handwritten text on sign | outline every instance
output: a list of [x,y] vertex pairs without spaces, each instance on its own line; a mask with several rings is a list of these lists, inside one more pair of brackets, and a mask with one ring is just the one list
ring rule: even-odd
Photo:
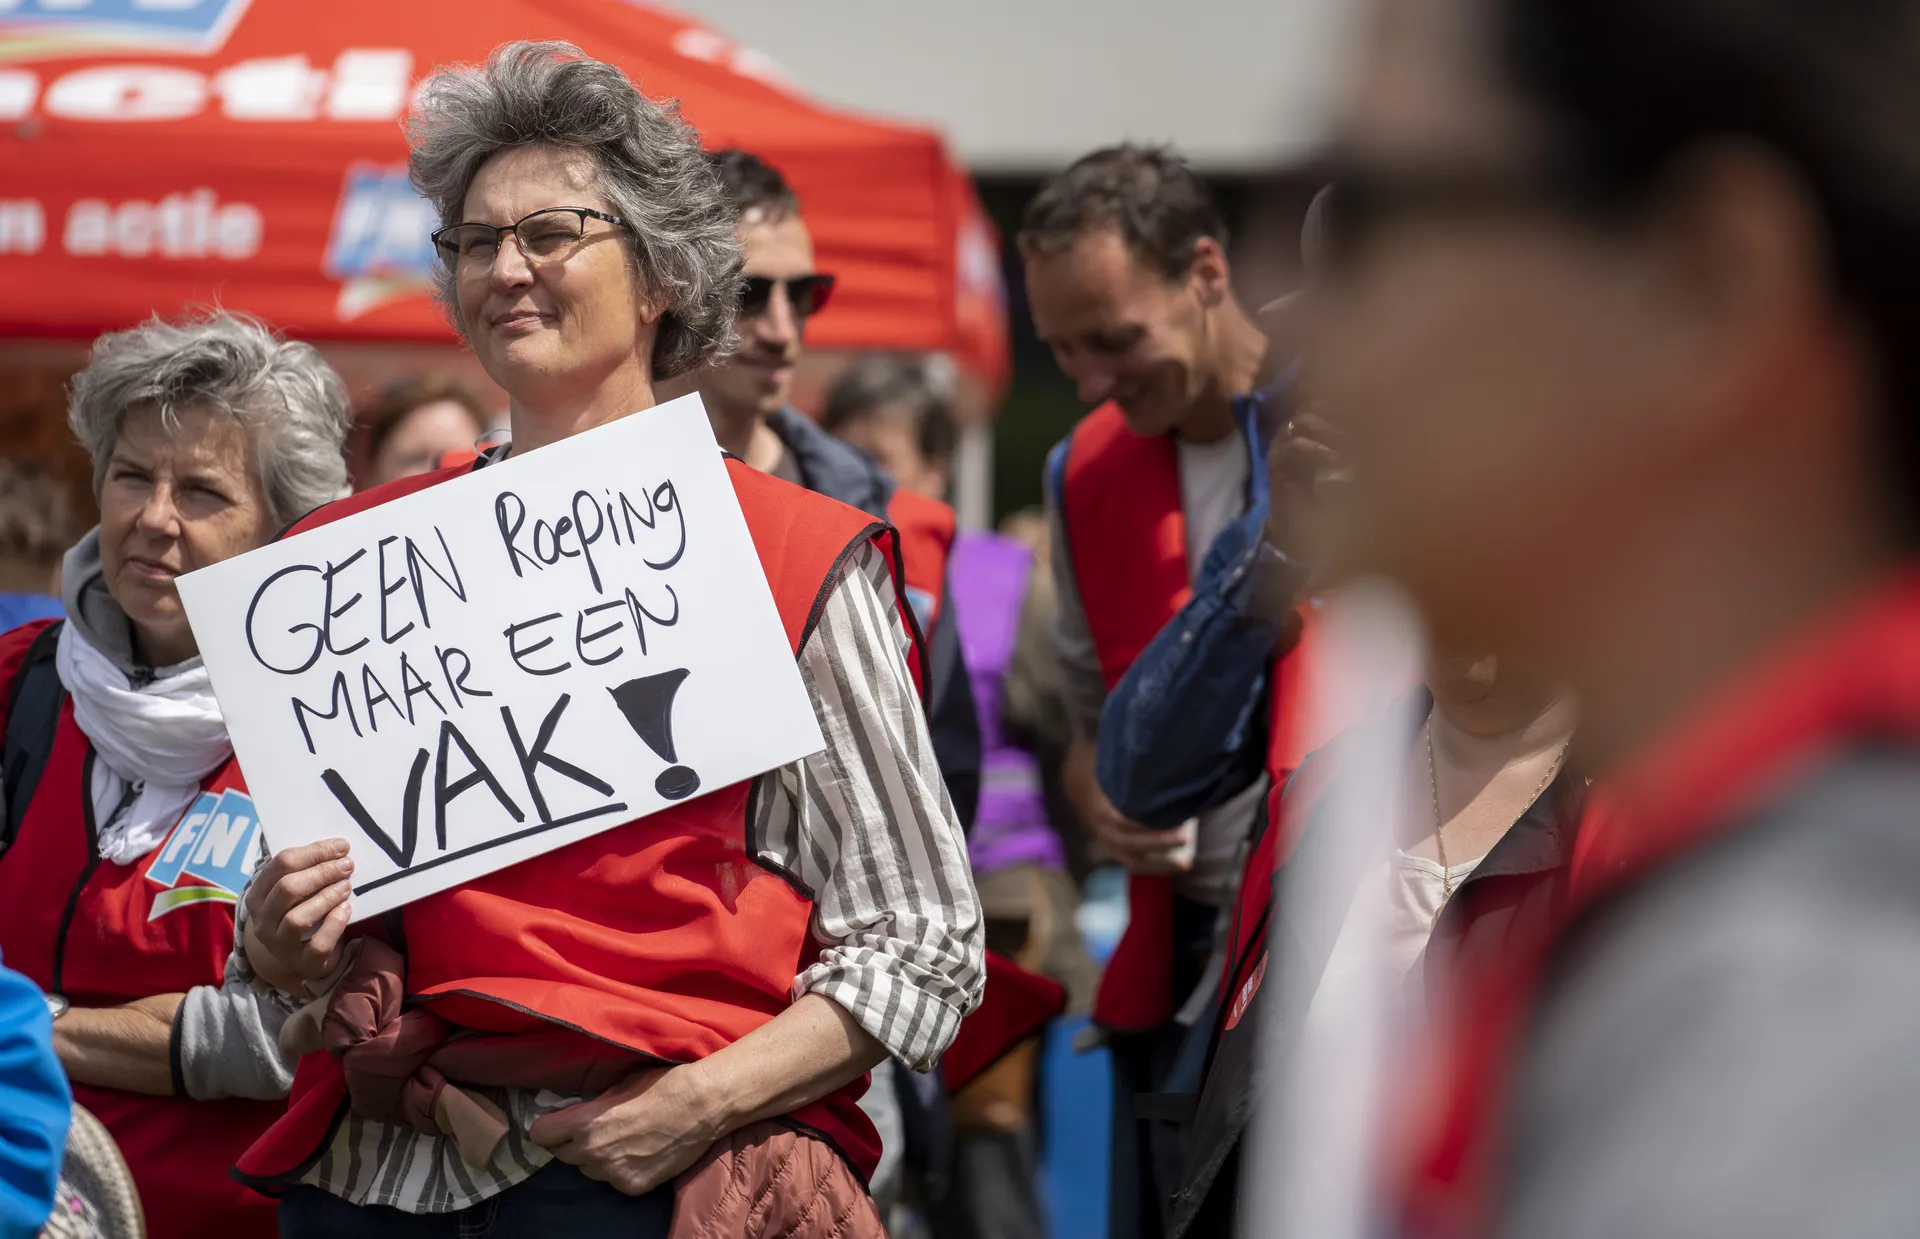
[[356,514],[182,578],[179,587],[272,851],[336,835],[351,842],[357,920],[816,752],[824,743],[699,397],[690,396]]

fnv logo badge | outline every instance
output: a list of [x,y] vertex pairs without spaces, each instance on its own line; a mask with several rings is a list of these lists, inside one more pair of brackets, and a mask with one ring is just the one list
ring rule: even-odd
[[0,60],[96,50],[139,50],[207,54],[219,50],[249,5],[246,0],[0,0]]
[[[208,901],[236,904],[256,861],[257,815],[250,795],[229,789],[221,793],[203,792],[175,827],[147,872],[147,879],[165,888],[155,898],[148,918],[149,922],[179,908]],[[200,880],[200,884],[180,885],[184,876]]]
[[339,320],[348,322],[396,298],[418,295],[431,290],[435,255],[430,233],[439,225],[433,207],[416,193],[408,179],[406,166],[357,163],[348,170],[333,223],[323,269],[328,276],[343,283],[335,306]]

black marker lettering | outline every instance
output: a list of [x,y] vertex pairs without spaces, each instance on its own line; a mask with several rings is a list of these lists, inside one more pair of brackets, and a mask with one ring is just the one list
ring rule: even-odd
[[[490,691],[473,687],[466,682],[472,671],[472,661],[465,651],[457,647],[449,647],[443,650],[436,645],[435,653],[442,672],[443,680],[447,685],[457,707],[465,708],[461,698],[462,694],[472,697],[489,697],[493,695]],[[457,658],[461,666],[457,673],[452,669],[452,662]]]
[[407,653],[403,651],[400,665],[407,720],[411,723],[415,722],[414,697],[424,694],[444,715],[448,714],[446,708],[433,693],[431,681],[424,678],[413,668]]
[[411,718],[392,697],[372,670],[371,665],[362,665],[362,685],[364,704],[371,729],[377,733],[376,705],[384,701],[393,710],[398,720],[404,723],[411,723]]
[[380,632],[383,642],[391,645],[416,627],[415,623],[410,621],[397,632],[390,632],[388,625],[388,600],[391,595],[405,588],[409,578],[403,575],[390,584],[386,573],[385,552],[388,545],[401,539],[397,536],[387,536],[377,543],[377,568],[379,580],[380,604]]
[[[516,823],[524,822],[525,816],[450,718],[443,721],[439,737],[434,789],[436,843],[443,853],[447,848],[446,823],[446,808],[459,795],[484,782]],[[457,745],[469,764],[471,772],[449,784],[448,777],[449,741]]]
[[361,830],[398,866],[405,868],[411,865],[418,834],[418,807],[425,770],[429,759],[428,749],[420,748],[414,761],[407,783],[403,801],[401,839],[397,845],[390,836],[377,825],[343,777],[334,768],[323,771],[322,780]]
[[686,549],[686,531],[685,516],[671,480],[659,484],[654,491],[650,500],[658,512],[673,512],[678,522],[679,541],[675,551],[667,560],[658,563],[650,559],[645,561],[649,567],[658,570],[670,569],[679,562]]
[[[604,593],[600,576],[592,555],[591,546],[605,533],[606,523],[601,517],[600,509],[586,490],[578,490],[571,500],[572,523],[579,536],[582,556],[588,569],[592,585],[596,593]],[[582,500],[585,500],[585,511],[596,518],[596,526],[591,535],[586,532],[582,511]]]
[[604,665],[618,658],[624,651],[624,646],[619,646],[606,656],[599,658],[590,657],[585,648],[588,644],[619,631],[622,625],[617,621],[590,634],[583,632],[584,620],[591,615],[626,605],[623,599],[615,599],[585,608],[579,612],[576,618],[576,653],[582,662],[590,666]]
[[647,655],[647,647],[644,620],[651,620],[663,626],[672,626],[678,623],[680,611],[677,595],[670,584],[662,584],[674,606],[672,614],[666,617],[658,616],[649,611],[631,589],[624,590],[624,600],[630,611],[631,619],[637,635],[641,656]]
[[588,772],[548,752],[548,748],[560,717],[570,700],[570,694],[562,694],[540,724],[531,750],[525,745],[509,707],[503,705],[501,712],[532,801],[542,823],[552,822],[552,816],[537,782],[537,766],[544,765],[606,797],[612,794],[612,786]]
[[331,688],[330,707],[327,711],[316,710],[297,697],[293,698],[291,704],[310,754],[318,754],[305,716],[310,715],[329,721],[338,718],[343,710],[357,738],[363,735],[352,708],[350,693],[344,671],[336,672]]
[[[520,566],[523,560],[538,569],[540,565],[515,545],[515,538],[523,527],[526,517],[525,503],[514,492],[504,491],[497,495],[495,502],[496,525],[511,566],[517,577],[525,576]],[[510,501],[514,510],[509,524],[508,507]]]
[[460,601],[464,603],[467,599],[463,579],[442,531],[436,525],[435,532],[446,559],[447,570],[451,575],[451,580],[421,551],[411,537],[406,539],[407,559],[421,621],[426,627],[431,628],[432,624],[425,596],[425,578],[422,573],[423,568],[434,577]]
[[517,637],[522,630],[562,618],[559,613],[553,613],[517,624],[510,625],[503,633],[507,640],[510,655],[520,668],[532,675],[548,675],[557,674],[569,668],[572,664],[568,662],[555,667],[541,668],[528,665],[525,658],[552,644],[552,637],[543,638],[538,642],[523,649],[518,646]]
[[290,626],[286,631],[290,634],[310,629],[314,634],[313,644],[304,661],[293,667],[282,667],[268,661],[260,651],[254,629],[255,615],[260,604],[269,589],[282,579],[296,573],[309,572],[324,576],[321,569],[314,565],[296,564],[278,570],[261,583],[250,603],[246,619],[246,632],[250,651],[258,664],[267,669],[283,675],[298,675],[312,667],[319,660],[324,636],[320,625],[304,622]]
[[338,563],[330,563],[323,574],[325,585],[325,603],[322,623],[324,644],[327,652],[340,657],[351,654],[369,643],[369,639],[363,637],[347,648],[336,648],[334,644],[333,621],[344,615],[361,600],[362,594],[356,593],[338,608],[333,607],[334,581],[336,576],[364,557],[364,547]]

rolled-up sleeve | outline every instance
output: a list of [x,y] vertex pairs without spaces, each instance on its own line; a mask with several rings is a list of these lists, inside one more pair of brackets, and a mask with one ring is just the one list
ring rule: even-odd
[[820,753],[778,771],[757,801],[753,841],[761,857],[794,875],[814,895],[814,932],[823,945],[818,960],[794,978],[793,994],[818,993],[839,1003],[898,1060],[919,1071],[932,1069],[980,998],[984,975],[982,925],[963,835],[941,777],[909,666],[911,640],[898,614],[890,571],[880,553],[868,547],[844,569],[800,655],[800,666],[827,745]]

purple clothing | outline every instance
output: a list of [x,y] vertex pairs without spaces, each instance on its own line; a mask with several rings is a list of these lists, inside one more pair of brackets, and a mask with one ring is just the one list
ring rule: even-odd
[[978,715],[983,754],[981,795],[969,843],[972,868],[979,874],[1021,863],[1064,869],[1065,850],[1046,813],[1039,764],[1033,755],[1007,741],[1001,720],[1004,679],[1011,662],[1033,556],[1020,542],[995,534],[963,533],[956,540],[949,563],[949,597]]

